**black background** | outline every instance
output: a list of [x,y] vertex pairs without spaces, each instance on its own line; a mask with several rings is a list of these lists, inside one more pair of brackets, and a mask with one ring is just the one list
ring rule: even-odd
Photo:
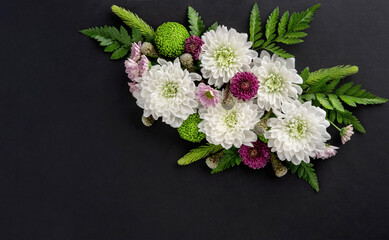
[[[275,178],[271,168],[255,171],[243,166],[212,176],[203,161],[186,167],[177,167],[176,160],[195,146],[180,139],[176,131],[160,122],[151,128],[144,127],[140,120],[142,111],[129,94],[122,61],[110,61],[109,57],[95,41],[81,35],[78,30],[94,26],[111,25],[120,26],[121,21],[110,12],[110,5],[115,4],[130,9],[155,28],[165,21],[176,21],[186,24],[186,11],[189,4],[199,11],[207,25],[217,22],[247,33],[249,13],[254,2],[247,0],[177,1],[49,0],[31,1],[11,0],[0,3],[1,54],[0,71],[0,128],[0,239],[337,239],[389,239],[388,142],[388,105],[359,107],[356,114],[365,126],[368,134],[355,134],[349,143],[341,147],[336,157],[315,162],[321,189],[318,194],[305,182],[290,174],[282,178]],[[389,54],[388,46],[389,28],[387,17],[389,2],[385,0],[333,0],[324,1],[313,22],[304,43],[286,48],[297,57],[296,68],[300,71],[307,65],[312,70],[342,64],[358,65],[361,71],[348,79],[360,83],[368,90],[380,96],[388,98]],[[283,1],[262,0],[258,3],[263,19],[278,5],[282,11],[302,11],[318,2],[305,0]],[[334,135],[333,144],[340,145],[338,137]]]

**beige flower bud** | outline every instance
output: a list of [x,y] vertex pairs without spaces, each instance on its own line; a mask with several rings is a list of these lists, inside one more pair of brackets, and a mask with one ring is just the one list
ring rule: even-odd
[[145,126],[149,127],[153,125],[151,124],[153,124],[155,120],[152,116],[151,114],[149,117],[142,116],[142,122]]
[[193,57],[192,55],[188,53],[184,53],[184,54],[180,56],[180,61],[182,66],[190,72],[195,72],[196,70],[196,68],[194,64]]
[[142,54],[148,56],[146,57],[158,58],[159,56],[155,48],[151,43],[147,42],[143,42],[142,46],[141,47],[141,52]]
[[287,169],[275,155],[276,154],[272,153],[271,156],[270,160],[274,171],[276,176],[279,177],[281,177],[285,175],[288,171]]

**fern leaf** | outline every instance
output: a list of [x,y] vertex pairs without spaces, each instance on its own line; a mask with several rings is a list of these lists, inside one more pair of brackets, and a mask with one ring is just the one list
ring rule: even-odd
[[289,32],[296,31],[301,31],[306,29],[309,27],[309,23],[313,20],[313,17],[316,11],[317,11],[321,4],[317,4],[309,8],[305,11],[300,13],[293,13],[289,22],[288,29]]
[[105,48],[104,51],[105,52],[112,52],[116,50],[116,49],[120,47],[120,44],[117,42],[115,42]]
[[249,39],[253,44],[253,49],[258,49],[260,46],[264,41],[259,39],[262,37],[261,28],[261,22],[259,8],[258,10],[258,5],[255,3],[251,11],[250,17],[249,30],[249,35],[250,35]]
[[136,42],[142,41],[142,34],[135,28],[133,28],[132,31],[132,42],[138,43]]
[[115,50],[111,56],[112,61],[113,60],[116,60],[121,58],[125,56],[129,51],[130,49],[126,47],[123,46]]
[[328,97],[331,104],[335,109],[341,112],[343,112],[345,110],[337,95],[332,94],[328,94]]
[[276,36],[277,35],[273,33],[275,33],[279,17],[279,8],[277,7],[270,15],[267,20],[265,34],[267,41],[267,42],[271,42]]
[[223,149],[223,147],[219,145],[206,144],[195,149],[193,149],[188,153],[178,160],[178,164],[181,165],[187,165],[204,158],[219,151]]
[[286,161],[286,164],[289,169],[293,174],[297,172],[298,177],[303,179],[308,182],[311,186],[313,188],[318,192],[319,190],[319,185],[316,173],[315,174],[314,166],[312,163],[308,163],[302,162],[298,165],[294,165],[294,164],[288,161]]
[[125,24],[132,28],[135,28],[141,32],[144,37],[148,36],[152,39],[154,39],[155,35],[154,29],[145,22],[135,14],[123,8],[113,5],[111,8],[114,13],[120,18],[124,21]]
[[216,31],[216,30],[218,26],[218,22],[216,22],[212,24],[207,30],[207,32],[212,30]]
[[[342,122],[340,122],[338,121],[338,123],[342,123],[343,122],[346,125],[352,124],[355,130],[360,131],[358,132],[364,133],[366,132],[364,128],[358,119],[349,111],[345,110],[344,112],[337,112],[337,114],[340,114],[342,119]],[[336,119],[338,120],[340,119]]]
[[343,84],[340,88],[337,89],[335,93],[338,95],[343,95],[348,89],[352,87],[354,83],[352,82],[347,83]]
[[311,73],[307,81],[307,85],[312,85],[316,83],[325,77],[329,77],[329,80],[338,79],[342,79],[347,76],[354,74],[358,72],[358,67],[356,66],[344,65],[346,66],[341,65],[340,66],[336,66],[331,68],[321,69],[317,71]]
[[[324,78],[312,85],[307,91],[307,93],[319,93],[324,87],[325,89],[326,84],[329,80],[329,77],[324,77]],[[309,80],[309,77],[308,78]]]
[[328,84],[326,86],[323,90],[324,93],[332,93],[339,83],[340,81],[340,79],[335,79],[333,80]]
[[270,51],[284,58],[290,58],[294,57],[294,56],[286,52],[286,51],[272,43],[272,44],[266,46],[262,46],[263,49]]
[[278,38],[281,38],[286,32],[286,28],[288,23],[289,17],[289,11],[286,11],[282,16],[279,22],[278,27]]
[[224,150],[224,154],[217,167],[211,171],[212,174],[217,173],[218,173],[227,169],[235,166],[240,164],[242,159],[241,158],[238,152],[238,149],[234,147],[231,148],[227,150]]
[[316,98],[320,103],[321,105],[327,109],[332,110],[333,110],[333,107],[332,106],[324,94],[320,93],[316,93]]
[[203,32],[205,31],[205,27],[203,22],[200,17],[198,12],[190,6],[188,8],[188,14],[187,12],[188,17],[189,27],[191,31],[190,32],[191,35],[195,35],[200,37]]
[[126,30],[121,25],[120,31],[114,27],[105,26],[103,27],[95,27],[87,29],[81,30],[80,32],[85,35],[90,37],[100,42],[100,46],[105,46],[104,52],[113,52],[111,59],[119,59],[125,56],[128,52],[131,47],[132,42]]

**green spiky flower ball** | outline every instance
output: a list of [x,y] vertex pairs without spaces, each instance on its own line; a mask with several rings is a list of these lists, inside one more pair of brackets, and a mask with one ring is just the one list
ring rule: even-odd
[[182,25],[178,23],[174,22],[166,22],[158,27],[155,33],[155,38],[154,40],[159,53],[163,56],[173,58],[178,57],[184,53],[185,40],[190,37],[190,35],[186,28]]
[[203,132],[199,132],[198,124],[203,120],[201,119],[200,118],[198,112],[194,114],[190,115],[182,124],[178,129],[178,132],[181,138],[185,140],[197,143],[202,141],[206,136]]

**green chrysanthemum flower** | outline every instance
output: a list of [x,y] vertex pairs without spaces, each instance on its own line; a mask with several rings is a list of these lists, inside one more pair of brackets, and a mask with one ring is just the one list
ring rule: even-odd
[[199,132],[198,124],[203,120],[201,119],[200,118],[198,112],[194,114],[190,115],[182,124],[178,129],[178,132],[181,138],[185,140],[197,143],[202,141],[206,136],[203,132]]
[[180,56],[184,52],[185,40],[190,37],[190,35],[186,28],[182,25],[178,23],[174,22],[166,22],[158,27],[155,33],[155,38],[154,40],[157,47],[159,53],[164,56],[168,57],[173,58]]

